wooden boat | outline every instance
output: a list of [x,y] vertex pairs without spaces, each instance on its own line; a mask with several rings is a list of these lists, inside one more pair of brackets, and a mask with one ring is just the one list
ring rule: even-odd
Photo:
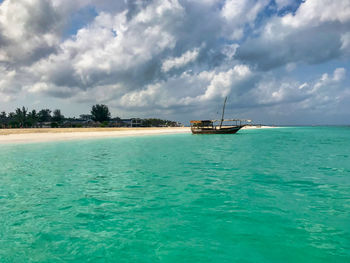
[[193,134],[233,134],[237,132],[242,128],[248,124],[241,124],[243,123],[238,124],[238,122],[240,122],[243,120],[221,120],[224,122],[232,121],[236,121],[237,125],[225,125],[219,124],[221,125],[215,125],[215,122],[218,122],[218,120],[192,120],[194,121],[190,121],[191,125],[191,130]]
[[[237,133],[240,129],[247,125],[251,122],[251,120],[231,119],[224,119],[224,117],[225,107],[227,98],[226,96],[224,103],[223,109],[222,116],[221,120],[194,120],[190,121],[191,126],[191,130],[193,134],[233,134]],[[229,125],[222,124],[225,122],[225,123],[229,122],[233,122],[233,124]],[[220,122],[220,123],[221,124],[217,125],[214,123],[217,123]]]

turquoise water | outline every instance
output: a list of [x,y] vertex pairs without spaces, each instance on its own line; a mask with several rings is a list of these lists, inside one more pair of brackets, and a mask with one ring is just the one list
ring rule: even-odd
[[0,145],[0,262],[279,262],[350,262],[350,127],[302,127],[259,130],[244,130],[235,135],[193,135],[187,134],[121,138],[64,142],[12,145]]

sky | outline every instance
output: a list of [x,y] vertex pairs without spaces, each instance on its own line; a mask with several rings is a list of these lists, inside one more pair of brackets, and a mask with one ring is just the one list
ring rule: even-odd
[[190,119],[218,119],[224,99],[227,95],[226,118],[250,118],[256,123],[283,125],[293,125],[350,124],[350,0],[142,0],[2,0],[0,4],[0,111],[12,112],[18,107],[25,106],[29,109],[59,108],[65,116],[77,116],[90,111],[91,106],[98,103],[108,105],[113,116],[146,118],[155,117],[180,121],[187,125]]

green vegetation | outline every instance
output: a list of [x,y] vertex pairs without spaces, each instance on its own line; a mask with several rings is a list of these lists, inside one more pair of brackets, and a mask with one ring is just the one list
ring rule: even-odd
[[57,110],[54,110],[53,115],[51,119],[52,120],[51,125],[52,128],[56,128],[61,126],[62,125],[64,120],[64,116],[62,115],[60,110],[59,109],[55,109]]
[[141,126],[148,127],[173,127],[178,126],[178,123],[174,121],[158,119],[154,118],[149,118],[151,119],[145,119],[141,120]]
[[62,114],[60,109],[55,109],[53,112],[49,109],[41,109],[38,113],[35,109],[31,111],[24,107],[18,108],[13,112],[7,114],[4,110],[0,114],[0,128],[30,128],[49,127],[53,128],[62,127],[170,127],[168,126],[174,127],[179,126],[179,123],[173,121],[154,118],[142,119],[138,118],[124,119],[117,117],[112,118],[108,106],[101,104],[92,105],[91,114],[84,114],[80,115],[80,118],[67,118]]
[[110,120],[111,115],[107,106],[103,104],[97,104],[93,106],[91,111],[92,119],[92,120],[97,121],[102,123],[107,121]]
[[43,109],[39,111],[38,116],[38,120],[41,124],[45,122],[50,122],[51,120],[51,110],[47,109]]

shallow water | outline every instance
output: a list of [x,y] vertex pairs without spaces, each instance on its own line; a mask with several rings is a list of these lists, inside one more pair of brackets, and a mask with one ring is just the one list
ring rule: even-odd
[[279,262],[350,262],[350,127],[301,127],[258,130],[243,130],[235,135],[170,135],[12,145],[0,145],[0,262]]

